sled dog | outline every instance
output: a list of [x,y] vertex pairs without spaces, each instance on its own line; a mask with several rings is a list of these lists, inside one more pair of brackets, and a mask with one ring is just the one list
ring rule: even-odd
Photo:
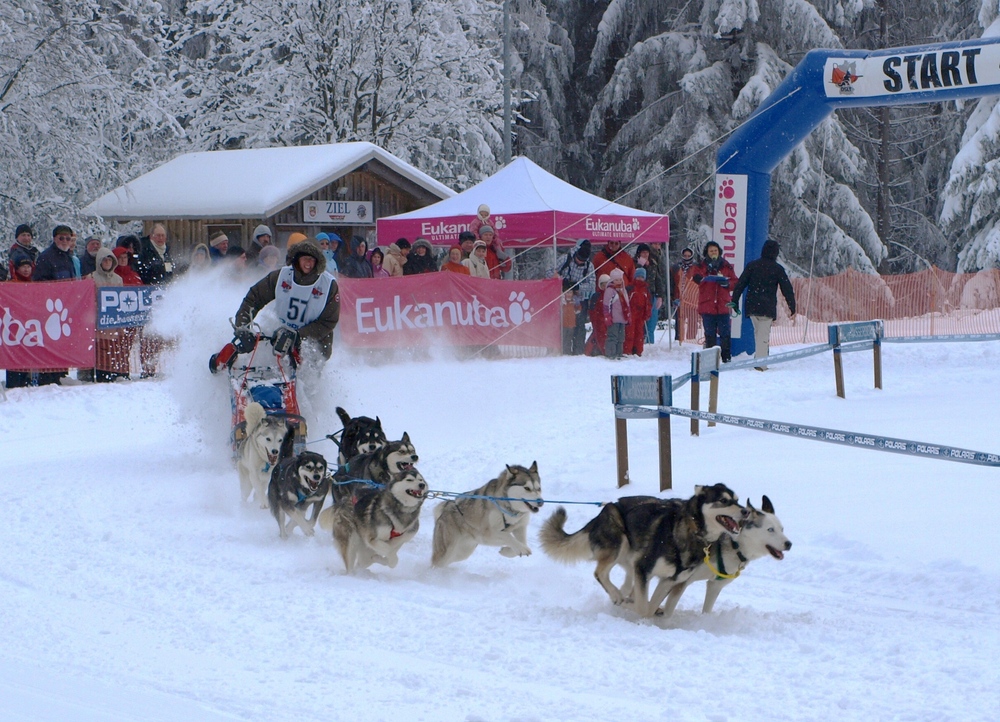
[[722,589],[738,577],[748,563],[768,555],[780,561],[784,558],[784,552],[791,549],[792,544],[785,534],[781,522],[775,514],[773,505],[767,496],[762,496],[762,508],[758,511],[748,500],[738,540],[734,540],[729,534],[723,534],[706,550],[703,562],[685,582],[673,586],[668,593],[664,606],[655,613],[668,617],[673,613],[680,598],[689,585],[697,581],[707,580],[706,592],[702,610],[703,614],[710,613]]
[[[620,604],[633,595],[637,612],[643,616],[650,616],[672,587],[689,576],[703,561],[705,546],[717,540],[724,531],[737,536],[743,511],[735,494],[722,484],[707,487],[697,486],[691,499],[659,499],[655,497],[625,497],[604,506],[599,514],[579,531],[569,535],[563,530],[567,513],[561,507],[547,520],[540,534],[543,549],[556,560],[569,563],[588,559],[596,561],[595,577],[615,604]],[[627,577],[620,590],[610,580],[610,571],[616,564],[625,567]],[[653,595],[656,605],[650,608],[648,585],[653,576],[661,579]]]
[[320,518],[320,527],[331,532],[349,574],[358,568],[366,569],[375,562],[393,568],[398,564],[398,549],[416,535],[419,527],[419,515],[427,490],[427,484],[418,470],[409,469],[393,474],[385,486],[362,488],[351,497],[343,498],[332,507],[324,511]]
[[[281,539],[286,539],[296,524],[308,537],[313,535],[316,521],[330,488],[330,481],[327,475],[327,463],[322,455],[312,452],[304,452],[298,455],[283,458],[273,470],[267,492],[267,496],[271,512],[278,524]],[[311,505],[312,511],[311,518],[307,518],[306,514]]]
[[432,566],[439,567],[467,559],[480,544],[501,547],[499,553],[507,557],[526,556],[532,554],[525,537],[531,514],[536,513],[542,505],[540,480],[536,461],[528,468],[509,464],[499,476],[465,496],[439,504],[434,510],[435,522],[433,538]]
[[335,503],[344,498],[349,498],[360,489],[366,489],[368,485],[360,483],[351,483],[352,479],[373,481],[382,484],[387,484],[393,475],[404,471],[413,470],[419,458],[408,435],[405,431],[401,440],[386,443],[375,452],[358,455],[341,465],[334,477],[333,498]]
[[343,465],[355,456],[373,453],[379,450],[387,441],[379,418],[372,419],[366,416],[352,417],[341,407],[337,407],[336,412],[344,427],[337,441],[334,434],[330,437],[339,446],[338,464]]
[[245,407],[246,435],[237,445],[237,464],[243,501],[249,501],[252,494],[261,508],[268,508],[267,490],[272,470],[279,460],[280,448],[287,429],[284,419],[267,415],[262,405],[257,402],[252,402]]
[[539,533],[539,540],[545,553],[557,561],[569,563],[586,560],[597,561],[594,576],[616,606],[626,601],[626,594],[611,582],[610,573],[617,564],[626,569],[627,577],[624,586],[631,590],[631,568],[626,562],[630,550],[625,527],[625,516],[629,510],[644,504],[660,504],[666,500],[651,496],[630,496],[605,504],[598,515],[577,532],[569,534],[563,530],[568,514],[561,506],[545,521]]

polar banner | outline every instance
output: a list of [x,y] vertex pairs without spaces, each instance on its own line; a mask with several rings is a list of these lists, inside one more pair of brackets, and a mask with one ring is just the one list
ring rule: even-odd
[[424,347],[433,345],[480,346],[495,344],[561,348],[560,304],[561,282],[558,278],[536,281],[502,281],[476,278],[448,272],[384,279],[340,279],[341,314],[339,328],[343,342],[349,347]]
[[144,326],[148,321],[149,315],[154,305],[162,299],[163,293],[161,288],[154,286],[143,286],[139,287],[102,287],[97,290],[98,308],[97,329],[106,329]]
[[93,367],[95,358],[95,285],[91,279],[76,281],[27,283],[0,283],[0,368],[12,370],[57,369],[72,367]]

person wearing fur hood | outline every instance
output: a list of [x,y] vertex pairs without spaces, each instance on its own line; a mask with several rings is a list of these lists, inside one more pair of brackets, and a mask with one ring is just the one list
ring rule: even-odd
[[404,275],[404,266],[408,261],[407,257],[403,255],[402,250],[397,243],[392,243],[387,247],[382,264],[383,269],[387,272],[390,277],[399,277]]
[[433,249],[429,241],[419,237],[412,245],[410,254],[407,258],[407,263],[403,268],[403,273],[407,276],[433,272],[437,272],[438,268]]
[[301,339],[307,339],[317,344],[324,357],[328,359],[331,355],[334,329],[339,321],[340,305],[339,289],[336,281],[326,269],[326,259],[318,245],[308,239],[292,246],[289,264],[269,273],[250,288],[237,313],[235,321],[237,326],[248,325],[262,308],[273,301],[276,305],[275,310],[281,325],[279,334],[287,337],[293,346]]
[[491,277],[486,259],[488,246],[484,241],[479,240],[474,243],[472,251],[469,258],[462,260],[462,265],[469,269],[469,275],[473,277],[489,279]]

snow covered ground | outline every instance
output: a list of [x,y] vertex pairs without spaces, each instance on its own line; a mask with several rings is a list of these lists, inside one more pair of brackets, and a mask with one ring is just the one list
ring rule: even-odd
[[[210,307],[192,294],[169,315],[181,339],[166,378],[132,383],[10,390],[0,409],[0,452],[6,501],[0,532],[0,718],[7,720],[731,720],[995,720],[1000,699],[1000,558],[992,544],[996,522],[988,502],[998,490],[999,470],[849,448],[720,426],[690,437],[687,420],[673,420],[674,496],[689,496],[695,483],[724,482],[757,505],[768,494],[794,545],[783,561],[760,559],[723,592],[713,614],[700,615],[703,584],[690,589],[673,618],[653,623],[613,606],[592,577],[592,565],[562,566],[544,556],[533,534],[557,504],[543,507],[529,535],[535,554],[511,560],[486,547],[445,571],[429,568],[433,503],[425,504],[418,538],[402,549],[400,565],[347,576],[329,537],[280,539],[269,514],[242,504],[227,449],[228,399],[223,379],[208,376],[204,361],[224,335],[238,290],[217,291],[222,299]],[[639,360],[568,358],[457,361],[442,353],[409,362],[374,363],[339,352],[311,384],[307,412],[313,439],[340,429],[333,407],[380,417],[391,437],[408,430],[421,455],[420,469],[434,489],[460,491],[477,487],[510,463],[539,464],[546,499],[600,501],[657,491],[656,424],[630,421],[632,485],[616,490],[610,374],[683,374],[692,348],[659,347]],[[870,354],[845,356],[847,399],[836,399],[830,355],[721,376],[720,411],[999,452],[996,418],[1000,342],[977,344],[886,345],[883,391],[872,389]],[[574,531],[597,512],[594,506],[572,505],[567,528]],[[320,441],[311,448],[333,455],[332,443]]]

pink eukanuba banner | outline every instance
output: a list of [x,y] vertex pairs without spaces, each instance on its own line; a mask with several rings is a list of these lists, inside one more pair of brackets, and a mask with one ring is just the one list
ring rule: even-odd
[[93,367],[95,356],[96,288],[91,279],[72,281],[25,283],[0,283],[0,368],[14,370],[51,369],[74,367]]
[[343,344],[352,347],[423,347],[435,345],[467,346],[496,344],[546,347],[556,349],[561,348],[561,282],[558,278],[535,281],[514,281],[482,279],[448,272],[437,272],[419,275],[378,279],[339,278],[341,306],[339,327]]

